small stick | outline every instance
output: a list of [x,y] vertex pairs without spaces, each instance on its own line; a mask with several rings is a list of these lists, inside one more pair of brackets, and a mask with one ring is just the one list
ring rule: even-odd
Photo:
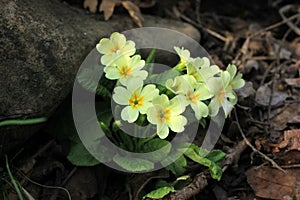
[[288,22],[289,22],[294,19],[295,19],[300,16],[300,14],[296,14],[294,15],[293,15],[290,17],[283,20],[279,22],[269,26],[261,30],[250,35],[249,37],[252,38],[265,32],[278,27],[287,23]]
[[272,165],[272,166],[285,173],[287,172],[284,170],[273,160],[258,150],[251,144],[245,135],[239,123],[237,113],[235,109],[234,110],[235,117],[236,119],[236,123],[241,134],[243,138],[247,145],[251,148],[253,152],[257,153],[262,156],[265,160],[269,161]]

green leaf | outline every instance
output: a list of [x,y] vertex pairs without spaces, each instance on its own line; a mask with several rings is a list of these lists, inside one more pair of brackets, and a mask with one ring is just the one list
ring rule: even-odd
[[147,58],[146,59],[145,63],[147,64],[152,63],[155,61],[155,55],[156,49],[152,49]]
[[162,198],[171,192],[175,192],[176,190],[175,191],[174,187],[170,186],[164,186],[166,187],[162,187],[152,191],[143,197],[143,199],[147,198],[158,199]]
[[[187,149],[187,151],[183,154],[192,160],[198,163],[207,167],[209,167],[211,174],[212,178],[219,180],[221,179],[222,174],[222,170],[221,166],[217,163],[215,163],[220,161],[220,159],[224,158],[224,154],[223,152],[218,150],[212,151],[211,155],[205,153],[206,150],[204,150],[197,146],[193,144]],[[202,157],[199,155],[205,155],[209,157]],[[212,160],[208,159],[211,158]]]
[[115,84],[115,81],[110,80],[102,76],[100,80],[99,79],[98,77],[100,69],[96,69],[101,67],[98,65],[87,68],[82,68],[78,75],[77,76],[77,80],[80,85],[88,91],[92,92],[96,92],[96,94],[103,97],[107,99],[110,99],[111,97],[112,90]]
[[152,83],[158,84],[161,85],[165,85],[165,84],[168,79],[174,79],[175,77],[180,75],[181,74],[177,71],[172,69],[165,71],[159,74],[154,74],[150,76],[150,77],[145,80],[145,84]]
[[77,166],[94,166],[100,163],[100,162],[93,157],[86,149],[82,143],[73,143],[70,150],[69,154],[67,157],[68,160],[73,164]]
[[[150,141],[143,145],[142,153],[143,152],[152,152],[151,161],[156,162],[162,161],[165,157],[166,158],[169,153],[171,149],[171,145],[168,141],[157,138],[153,138],[155,139],[151,139]],[[163,148],[165,149],[163,151],[155,152],[155,151],[160,149]]]
[[99,84],[97,87],[96,92],[96,94],[105,98],[110,99],[112,96],[111,92],[104,86]]
[[165,168],[170,171],[177,177],[182,176],[184,173],[186,169],[187,164],[186,160],[184,156],[180,156],[176,161],[166,167]]
[[134,158],[126,156],[115,155],[113,158],[113,161],[126,170],[133,172],[139,172],[153,169],[155,164],[147,160],[139,158]]
[[168,183],[167,181],[160,179],[158,179],[155,185],[155,188],[159,188],[167,186],[170,187],[172,186],[172,183]]
[[113,117],[112,113],[111,108],[110,102],[103,101],[99,101],[95,103],[95,106],[98,120],[101,122],[105,123],[109,128],[110,124],[110,123]]
[[226,155],[227,154],[220,150],[213,150],[209,152],[205,157],[213,162],[217,163],[221,161],[225,158]]

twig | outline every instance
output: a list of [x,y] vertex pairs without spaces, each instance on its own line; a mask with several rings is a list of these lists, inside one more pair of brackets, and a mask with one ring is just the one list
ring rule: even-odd
[[[296,7],[295,6],[295,5],[287,5],[279,9],[279,14],[281,15],[282,19],[286,20],[287,19],[285,15],[284,16],[284,12],[289,11],[287,10],[291,10]],[[292,30],[297,34],[300,35],[300,30],[299,28],[289,21],[288,20],[287,24],[290,28]],[[298,19],[296,23],[300,22],[298,21]]]
[[238,143],[237,144],[233,149],[231,149],[225,158],[223,162],[223,166],[222,170],[223,172],[227,170],[228,167],[234,163],[236,165],[243,151],[248,147],[246,142],[244,141],[246,140],[243,140]]
[[223,42],[227,42],[227,38],[216,32],[208,28],[203,27],[200,23],[197,23],[195,22],[191,19],[185,15],[181,13],[178,10],[179,17],[183,19],[185,21],[193,25],[198,28],[203,30],[215,37],[223,41]]
[[239,123],[239,122],[236,110],[234,108],[235,119],[236,117],[236,123],[241,134],[243,138],[247,145],[251,148],[253,152],[257,153],[272,164],[272,166],[285,173],[287,172],[284,170],[273,160],[258,150],[251,144],[245,135]]
[[299,14],[296,14],[279,22],[278,22],[263,29],[250,35],[249,37],[252,38],[265,32],[278,27],[285,24],[290,21],[294,19],[295,19],[300,16],[300,12]]
[[[77,170],[77,167],[74,167],[68,175],[64,180],[62,183],[62,184],[59,185],[59,187],[64,187],[65,185],[74,174]],[[52,194],[54,195],[51,195],[50,200],[58,199],[57,198],[58,193],[59,195],[60,190],[54,190],[56,191]]]
[[205,170],[205,171],[200,173],[195,176],[193,180],[189,185],[174,193],[173,193],[162,199],[165,200],[187,200],[201,192],[208,184],[208,180],[211,178],[209,170]]
[[[209,170],[205,170],[204,172],[201,172],[196,175],[191,183],[187,186],[182,189],[163,198],[163,200],[187,200],[191,198],[201,192],[208,184],[208,182],[211,178],[211,176]],[[226,171],[228,167],[234,163],[237,163],[242,153],[247,147],[247,145],[244,140],[240,141],[235,146],[235,147],[231,149],[229,154],[226,156],[222,165],[222,172]]]
[[285,169],[296,168],[300,168],[300,164],[294,164],[290,165],[286,165],[280,166]]
[[196,4],[195,8],[196,6],[195,10],[196,14],[196,19],[198,23],[201,23],[200,14],[200,10],[201,0],[196,0]]

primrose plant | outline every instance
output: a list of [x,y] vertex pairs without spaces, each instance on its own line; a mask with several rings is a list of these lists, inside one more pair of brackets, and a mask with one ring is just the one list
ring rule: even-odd
[[[105,76],[100,79],[97,90],[97,95],[102,96],[105,102],[97,103],[96,97],[96,107],[100,104],[101,113],[99,123],[106,136],[122,149],[139,153],[151,152],[171,144],[171,140],[178,134],[185,134],[186,127],[195,122],[205,126],[205,121],[218,115],[221,109],[227,118],[237,101],[237,96],[234,90],[242,87],[245,83],[235,65],[229,65],[225,71],[221,70],[217,65],[211,65],[209,58],[205,57],[192,58],[188,49],[173,47],[180,59],[176,66],[160,74],[153,74],[155,48],[144,61],[137,52],[135,42],[129,40],[122,34],[115,32],[108,38],[103,38],[96,46],[97,51],[101,54],[101,62]],[[186,177],[185,170],[187,166],[187,158],[209,168],[213,178],[220,180],[222,174],[221,163],[226,154],[219,150],[207,151],[194,144],[188,144],[187,148],[178,159],[164,167],[174,174],[176,179],[172,182],[163,181],[151,192],[143,197],[159,198],[187,184],[190,179]],[[107,162],[114,162],[123,168],[132,172],[147,171],[155,168],[155,164],[161,160],[159,156],[148,160],[137,158],[139,165],[130,164],[130,159],[120,155],[115,155],[107,158]],[[124,123],[140,126],[150,125],[155,131],[149,138],[138,137],[138,133],[133,136],[123,131],[122,127]],[[112,100],[116,104],[115,108],[110,107],[110,112],[103,111]],[[119,113],[119,119],[114,119],[111,113]],[[69,160],[77,160],[76,156],[69,156]],[[81,79],[94,74],[90,73],[87,75],[83,74]],[[170,149],[166,148],[164,152],[167,156]],[[193,116],[193,122],[188,116]],[[83,81],[79,80],[84,87]],[[183,180],[184,184],[179,182]]]
[[174,48],[180,58],[179,63],[172,69],[179,71],[180,75],[167,80],[164,86],[174,95],[163,94],[154,83],[145,85],[142,83],[147,79],[149,75],[147,71],[143,69],[145,62],[140,55],[135,55],[136,50],[134,41],[126,40],[125,35],[115,32],[109,38],[102,38],[95,48],[102,54],[101,63],[105,66],[104,70],[106,79],[117,80],[117,85],[114,89],[112,97],[117,104],[125,106],[121,112],[121,119],[130,123],[135,123],[140,115],[146,115],[149,123],[156,125],[158,138],[165,139],[169,135],[170,131],[177,133],[183,132],[187,123],[187,118],[182,115],[187,106],[191,106],[197,120],[217,115],[221,107],[227,117],[237,101],[237,96],[233,90],[243,87],[244,81],[241,74],[237,74],[237,70],[235,65],[229,65],[226,71],[222,71],[218,66],[214,65],[211,66],[208,58],[194,58],[190,57],[190,53],[187,49],[176,47]]

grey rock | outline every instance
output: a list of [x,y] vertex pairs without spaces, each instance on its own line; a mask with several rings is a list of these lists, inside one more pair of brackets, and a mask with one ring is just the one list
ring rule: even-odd
[[[1,58],[0,67],[0,121],[11,119],[24,119],[42,117],[49,117],[72,89],[72,85],[78,69],[84,59],[93,48],[100,38],[109,36],[113,31],[124,31],[135,27],[135,25],[129,16],[120,16],[114,15],[111,20],[105,22],[99,20],[99,15],[95,15],[87,14],[85,10],[74,8],[63,2],[56,0],[44,0],[40,1],[30,0],[2,0],[0,4],[0,54]],[[26,127],[14,126],[6,126],[0,127],[0,154],[4,152],[27,139],[41,127],[39,126],[31,125]],[[193,27],[185,23],[148,16],[145,16],[145,25],[169,28],[185,33],[196,40],[200,39],[199,32]]]

